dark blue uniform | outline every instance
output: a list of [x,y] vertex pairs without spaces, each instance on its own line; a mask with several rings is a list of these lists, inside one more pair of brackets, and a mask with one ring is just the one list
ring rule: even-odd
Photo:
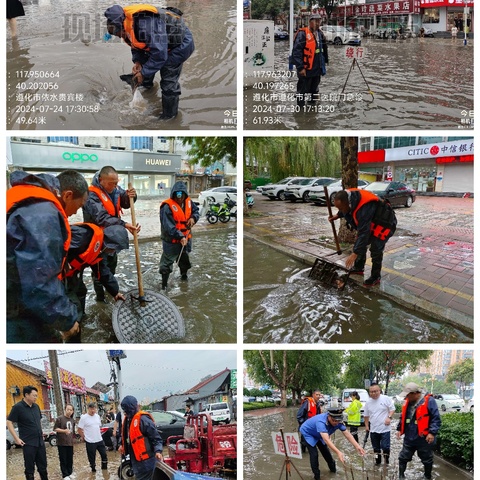
[[[64,243],[68,236],[63,215],[52,202],[34,199],[23,202],[7,214],[7,343],[44,343],[60,341],[59,331],[65,332],[71,329],[79,318],[79,313],[75,304],[68,298],[64,285],[58,277],[61,271],[64,257]],[[10,178],[12,186],[23,185],[32,185],[42,187],[52,192],[60,190],[60,185],[56,177],[46,174],[32,175],[22,171],[14,171]]]

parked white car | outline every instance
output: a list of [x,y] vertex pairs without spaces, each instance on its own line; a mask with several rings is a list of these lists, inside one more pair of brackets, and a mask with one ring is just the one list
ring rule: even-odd
[[319,186],[328,185],[336,181],[336,179],[328,177],[320,177],[316,178],[308,178],[296,183],[289,185],[285,188],[285,199],[290,201],[294,203],[298,200],[302,200],[304,202],[308,202],[309,198],[310,190],[314,187]]
[[285,191],[286,187],[295,184],[299,184],[300,181],[305,179],[309,177],[288,177],[274,184],[268,184],[263,186],[262,191],[262,195],[266,196],[271,200],[277,199],[281,200],[285,200]]
[[468,412],[473,412],[474,410],[474,398],[471,398],[467,403],[465,406],[465,411]]
[[361,36],[357,33],[348,28],[341,26],[323,25],[320,29],[322,30],[326,38],[327,42],[332,43],[335,45],[339,45],[350,44],[360,46],[361,44]]
[[[326,203],[324,188],[323,186],[319,187],[315,187],[310,190],[310,201],[319,204],[325,205]],[[329,194],[330,202],[333,205],[335,194],[339,191],[343,190],[342,183],[343,181],[339,180],[332,183],[328,184],[327,189]],[[369,185],[369,182],[364,180],[359,179],[357,188],[362,189]]]
[[453,394],[438,394],[433,396],[437,403],[438,408],[444,412],[450,409],[455,410],[459,412],[464,410],[465,406],[465,402],[459,395]]
[[198,198],[198,202],[201,207],[206,206],[207,202],[207,197],[213,197],[213,203],[223,203],[225,199],[227,194],[232,200],[237,201],[237,187],[224,186],[220,187],[215,187],[209,190],[201,191]]

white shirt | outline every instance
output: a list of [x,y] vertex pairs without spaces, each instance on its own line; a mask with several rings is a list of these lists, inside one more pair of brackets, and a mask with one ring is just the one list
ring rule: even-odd
[[90,415],[87,413],[82,415],[78,424],[78,428],[83,429],[84,433],[85,441],[89,443],[94,443],[101,442],[102,438],[100,430],[101,424],[101,420],[99,414]]
[[375,433],[384,433],[390,431],[390,425],[385,425],[385,421],[391,411],[396,410],[392,399],[387,396],[381,394],[378,399],[369,398],[365,404],[364,409],[364,416],[369,418],[369,431]]

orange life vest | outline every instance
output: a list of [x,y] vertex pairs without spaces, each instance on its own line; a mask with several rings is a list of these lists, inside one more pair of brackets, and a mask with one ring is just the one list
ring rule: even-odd
[[125,19],[123,23],[123,28],[126,33],[127,41],[131,47],[138,49],[149,51],[150,49],[144,42],[140,42],[136,37],[134,31],[134,15],[143,12],[148,12],[160,15],[163,14],[170,16],[170,18],[178,20],[182,17],[174,13],[168,9],[160,9],[148,4],[137,4],[124,7],[123,8],[125,15]]
[[130,46],[134,48],[148,51],[149,49],[145,43],[137,40],[135,36],[134,29],[134,21],[133,16],[138,13],[143,12],[148,12],[158,14],[158,9],[152,5],[144,4],[137,4],[124,7],[123,8],[125,15],[125,19],[123,23],[123,28],[126,33]]
[[[376,195],[374,193],[356,188],[352,188],[347,191],[358,191],[360,195],[360,200],[358,204],[352,213],[352,216],[356,226],[358,227],[358,223],[357,214],[361,207],[370,202],[381,202],[380,198]],[[392,230],[387,227],[376,224],[372,222],[370,227],[371,233],[373,236],[382,240],[387,240],[389,237]]]
[[308,406],[307,415],[309,419],[317,414],[317,407],[315,402],[313,398],[311,397],[307,397],[304,399],[308,401]]
[[[162,202],[161,208],[163,204],[168,204],[172,212],[174,220],[176,224],[176,229],[182,232],[187,239],[190,239],[192,235],[190,229],[188,229],[186,225],[188,220],[191,216],[192,210],[192,205],[190,197],[187,197],[185,201],[185,211],[172,199],[170,198]],[[180,239],[172,239],[172,243],[180,243]]]
[[68,277],[72,276],[76,271],[80,271],[84,265],[93,265],[98,263],[103,259],[99,256],[102,250],[102,246],[104,237],[103,229],[100,227],[91,223],[77,223],[74,225],[89,227],[93,232],[92,238],[86,250],[68,263],[71,268],[64,276]]
[[7,191],[6,208],[8,213],[22,202],[34,198],[40,200],[48,201],[53,203],[63,217],[66,231],[67,231],[67,237],[64,242],[63,248],[64,248],[61,272],[57,275],[60,280],[63,276],[63,268],[65,264],[67,254],[71,241],[71,231],[67,216],[63,207],[58,198],[51,192],[45,188],[32,185],[19,185],[11,188]]
[[[139,461],[147,460],[155,455],[154,451],[150,447],[149,443],[145,442],[145,437],[140,430],[141,418],[142,415],[148,415],[154,423],[154,420],[150,413],[143,411],[138,411],[131,420],[128,437],[136,460]],[[124,452],[127,452],[125,445],[125,435],[122,435],[122,444]]]
[[[415,411],[415,422],[417,425],[418,435],[422,437],[427,435],[429,432],[429,421],[428,400],[431,395],[427,394],[424,398],[424,403],[418,405]],[[407,412],[408,410],[408,400],[406,400],[402,408],[402,414],[401,421],[400,434],[404,433]]]
[[108,194],[100,188],[92,185],[89,188],[89,190],[97,195],[102,203],[104,207],[109,214],[114,217],[120,217],[120,210],[121,212],[120,203],[120,196],[118,196],[116,205],[113,204],[113,202]]
[[303,27],[297,31],[304,31],[306,38],[306,43],[304,48],[303,57],[304,68],[307,70],[312,70],[313,66],[315,54],[317,48],[317,44],[315,36],[311,30],[307,27]]

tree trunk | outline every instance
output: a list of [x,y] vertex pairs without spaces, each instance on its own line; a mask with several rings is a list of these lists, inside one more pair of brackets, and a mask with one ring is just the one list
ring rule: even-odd
[[[357,188],[358,184],[358,137],[340,137],[342,169],[342,184],[344,189],[353,188]],[[356,231],[350,231],[346,226],[346,222],[342,219],[338,233],[339,241],[342,243],[346,243],[353,244],[356,239]]]

